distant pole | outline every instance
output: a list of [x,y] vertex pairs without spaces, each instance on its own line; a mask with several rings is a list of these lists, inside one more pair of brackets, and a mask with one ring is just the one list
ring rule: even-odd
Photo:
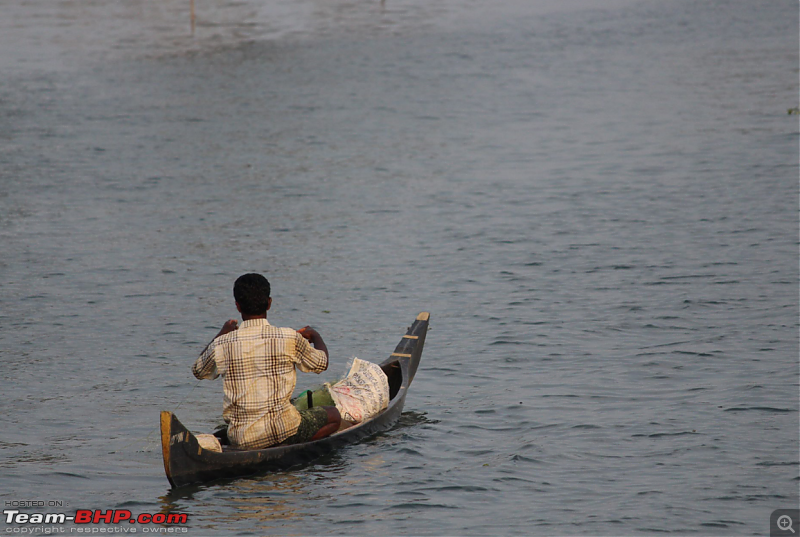
[[191,31],[192,35],[194,34],[195,30],[195,0],[190,0],[190,13],[191,27]]

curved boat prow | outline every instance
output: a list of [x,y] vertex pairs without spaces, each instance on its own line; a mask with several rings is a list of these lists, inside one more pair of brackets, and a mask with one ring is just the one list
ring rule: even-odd
[[172,486],[175,486],[171,475],[170,462],[170,441],[173,416],[172,412],[166,411],[161,411],[160,416],[160,424],[161,440],[163,461],[166,475]]
[[429,324],[430,315],[428,311],[419,313],[414,322],[409,328],[387,361],[398,358],[408,358],[408,376],[407,383],[410,384],[414,377],[419,364]]

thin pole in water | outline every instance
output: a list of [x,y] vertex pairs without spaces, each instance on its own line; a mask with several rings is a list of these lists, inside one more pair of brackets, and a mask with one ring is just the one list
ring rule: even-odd
[[190,11],[191,31],[192,35],[194,34],[195,30],[195,0],[190,0]]

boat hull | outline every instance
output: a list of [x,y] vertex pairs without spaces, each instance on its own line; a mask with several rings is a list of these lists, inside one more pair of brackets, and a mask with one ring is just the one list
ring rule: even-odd
[[313,442],[255,450],[226,450],[222,452],[210,451],[202,448],[195,437],[178,419],[172,412],[161,411],[161,441],[165,472],[173,488],[195,483],[201,483],[222,478],[230,478],[282,470],[311,461],[344,445],[354,443],[391,427],[399,418],[402,412],[408,388],[415,375],[421,356],[430,317],[427,313],[421,313],[403,337],[393,353],[380,365],[389,378],[390,400],[387,409],[370,419],[330,436]]

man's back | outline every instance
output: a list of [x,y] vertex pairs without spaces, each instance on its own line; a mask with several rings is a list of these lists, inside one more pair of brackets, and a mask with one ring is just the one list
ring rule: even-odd
[[300,414],[291,404],[290,398],[296,384],[296,367],[304,372],[321,372],[327,369],[328,361],[326,353],[311,346],[301,334],[290,328],[272,327],[265,318],[246,320],[235,330],[216,338],[199,357],[191,370],[197,378],[215,378],[221,374],[224,378],[224,403],[223,416],[228,424],[228,437],[232,444],[243,449],[258,449],[279,443],[294,434],[300,422]]

